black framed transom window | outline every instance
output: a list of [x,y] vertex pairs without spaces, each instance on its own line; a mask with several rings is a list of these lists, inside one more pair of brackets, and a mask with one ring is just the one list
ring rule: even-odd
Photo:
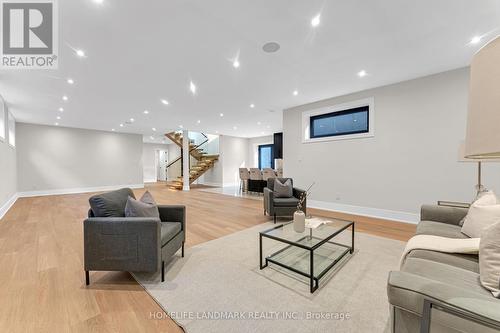
[[310,138],[320,138],[364,133],[369,133],[369,105],[365,106],[348,109],[310,117]]

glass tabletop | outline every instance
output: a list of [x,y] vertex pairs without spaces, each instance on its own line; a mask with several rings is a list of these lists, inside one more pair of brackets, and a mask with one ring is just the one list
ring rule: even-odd
[[326,219],[322,220],[329,223],[322,224],[316,228],[308,228],[306,227],[304,232],[300,233],[294,230],[293,221],[275,227],[261,232],[262,236],[278,240],[281,240],[287,243],[293,243],[303,248],[311,248],[326,239],[336,235],[353,225],[352,221],[336,219]]

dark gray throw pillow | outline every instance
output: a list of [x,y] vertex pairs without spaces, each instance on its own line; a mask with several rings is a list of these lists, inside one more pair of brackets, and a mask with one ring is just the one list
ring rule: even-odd
[[286,180],[283,184],[279,179],[275,179],[274,188],[274,196],[277,198],[291,198],[293,195],[293,189],[292,184],[290,179]]
[[129,196],[135,198],[133,191],[129,188],[124,188],[119,190],[109,192],[92,196],[89,200],[90,207],[93,213],[92,215],[96,217],[125,217],[125,207]]
[[147,190],[139,201],[131,197],[128,198],[125,208],[125,217],[150,217],[159,218],[159,211],[157,206],[151,194]]

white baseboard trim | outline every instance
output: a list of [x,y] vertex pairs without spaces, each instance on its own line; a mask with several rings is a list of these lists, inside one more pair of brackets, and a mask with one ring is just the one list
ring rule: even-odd
[[143,182],[146,183],[155,183],[159,181],[156,179],[144,179]]
[[19,192],[17,193],[18,197],[31,197],[42,196],[57,195],[72,194],[94,192],[109,191],[116,190],[122,188],[131,188],[133,189],[144,188],[144,184],[130,184],[126,185],[114,185],[94,187],[77,188],[61,189],[45,190],[33,191]]
[[10,197],[0,208],[0,220],[2,219],[18,199],[18,194],[16,193]]
[[215,182],[211,182],[201,181],[199,182],[198,183],[198,184],[203,185],[217,187],[222,187],[222,183]]
[[222,187],[238,187],[241,185],[238,183],[226,183],[222,184]]
[[343,204],[313,200],[307,200],[307,207],[331,211],[333,211],[350,214],[375,218],[394,221],[415,224],[419,223],[419,215],[405,212],[388,210],[383,209],[359,206]]

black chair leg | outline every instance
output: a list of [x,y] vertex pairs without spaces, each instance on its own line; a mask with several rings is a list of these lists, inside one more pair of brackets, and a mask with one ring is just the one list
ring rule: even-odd
[[278,223],[277,222],[277,218],[275,213],[274,215],[274,224]]
[[161,272],[161,282],[164,282],[165,281],[164,270],[164,261],[162,261]]
[[86,285],[88,286],[90,283],[89,271],[85,271],[85,277]]
[[181,255],[183,258],[184,256],[184,242],[182,242]]

